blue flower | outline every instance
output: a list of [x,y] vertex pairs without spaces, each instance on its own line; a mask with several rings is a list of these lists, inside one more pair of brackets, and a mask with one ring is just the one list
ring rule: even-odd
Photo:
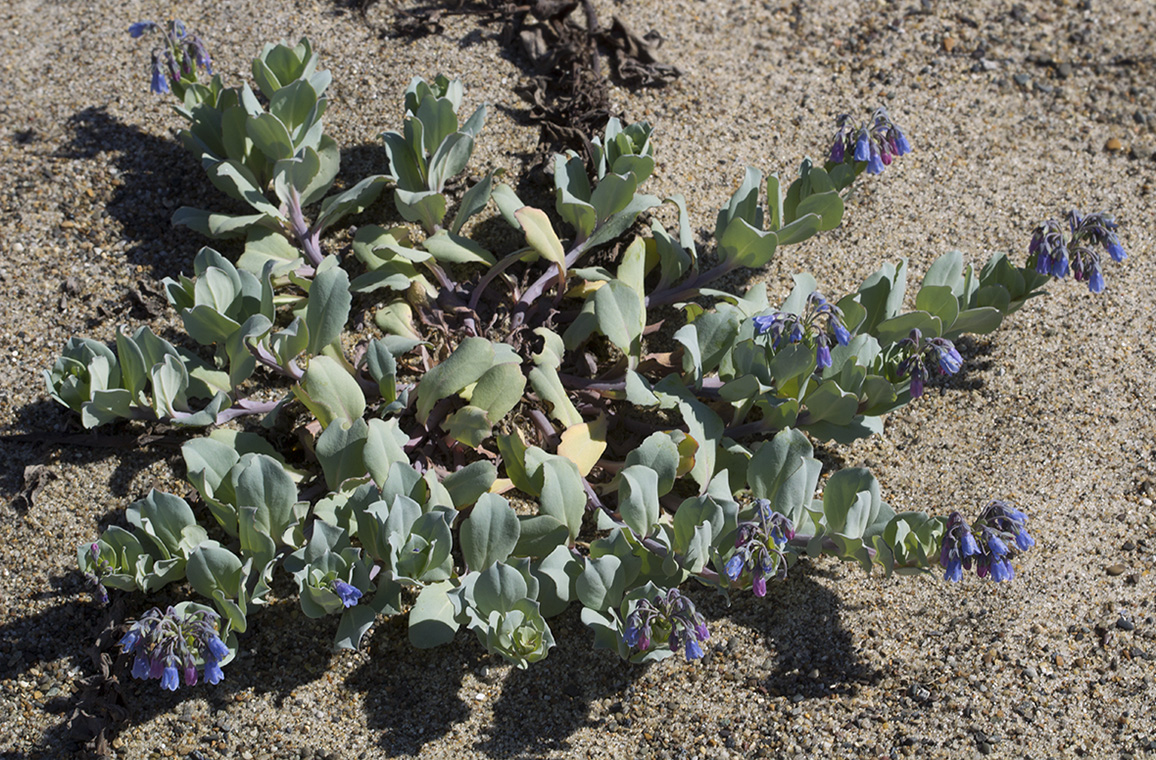
[[726,577],[733,582],[738,580],[742,573],[745,563],[744,557],[741,553],[733,555],[731,559],[727,561],[724,571]]
[[1043,273],[1051,274],[1053,277],[1062,278],[1066,277],[1069,271],[1069,262],[1065,248],[1061,248],[1056,257],[1051,262],[1050,269]]
[[129,30],[131,37],[138,38],[147,33],[153,31],[156,27],[156,23],[149,21],[130,23]]
[[791,343],[797,343],[802,341],[804,333],[801,324],[796,320],[791,329],[788,338]]
[[703,651],[700,646],[698,641],[692,636],[687,638],[685,646],[685,657],[687,661],[695,660],[703,657],[704,655]]
[[139,630],[134,625],[118,643],[123,653],[128,653],[134,650],[141,638]]
[[832,320],[831,324],[835,339],[838,344],[844,346],[848,345],[851,339],[851,335],[847,328],[839,321]]
[[840,132],[832,146],[830,153],[830,162],[836,164],[840,164],[844,162],[845,156],[845,144],[842,132]]
[[161,687],[174,692],[179,686],[179,681],[177,668],[170,664],[165,666],[161,680]]
[[223,660],[229,654],[229,650],[226,644],[215,634],[209,637],[206,647],[209,655],[217,661]]
[[1127,257],[1127,255],[1123,248],[1114,237],[1106,245],[1106,249],[1114,261],[1121,262]]
[[971,532],[965,526],[960,541],[960,552],[963,557],[968,557],[980,554],[981,552],[975,539]]
[[909,390],[912,399],[918,398],[924,393],[924,384],[926,377],[926,371],[921,360],[916,358],[911,369]]
[[132,677],[139,680],[149,679],[152,668],[148,659],[143,654],[139,654],[135,657],[131,673]]
[[166,76],[165,66],[160,56],[154,54],[151,75],[151,84],[150,89],[153,94],[166,94],[170,92],[170,86]]
[[1021,530],[1015,537],[1015,542],[1017,546],[1021,551],[1025,551],[1035,545],[1035,541],[1025,530]]
[[962,358],[951,342],[945,339],[939,338],[934,338],[931,342],[935,349],[938,365],[941,372],[947,375],[956,374],[962,366]]
[[990,570],[990,574],[993,581],[998,582],[1006,580],[1011,580],[1014,576],[1014,570],[1009,562],[1005,559],[1001,557],[997,557],[992,560]]
[[759,315],[752,318],[757,333],[761,335],[771,330],[777,320],[777,315],[773,314],[769,315]]
[[204,678],[207,683],[215,685],[221,681],[224,677],[223,672],[218,662],[211,660],[206,660],[204,668]]
[[766,577],[759,573],[757,573],[752,576],[752,590],[755,596],[760,598],[765,597],[767,588]]
[[817,367],[820,369],[825,369],[831,366],[832,362],[830,351],[828,347],[825,343],[820,343],[817,348],[817,353],[816,357],[817,361]]
[[357,604],[362,595],[361,591],[355,587],[338,579],[333,581],[332,586],[334,592],[341,600],[346,608],[351,607]]
[[869,161],[871,153],[869,137],[866,129],[861,130],[857,139],[854,154],[855,161]]
[[904,133],[897,127],[893,127],[893,131],[895,148],[895,152],[897,156],[903,156],[912,151],[910,144]]
[[878,151],[872,147],[868,161],[867,170],[869,174],[877,175],[882,173],[884,169],[884,163]]
[[1094,266],[1088,278],[1088,288],[1091,293],[1096,294],[1103,292],[1105,284],[1101,269],[1097,266]]
[[1008,553],[1008,547],[994,532],[985,529],[984,536],[988,549],[995,557],[1002,557]]
[[182,669],[183,678],[185,685],[192,686],[196,685],[198,678],[198,673],[194,663],[190,661],[186,663]]
[[944,579],[953,582],[959,582],[962,577],[962,563],[959,558],[955,558],[948,561],[945,571]]

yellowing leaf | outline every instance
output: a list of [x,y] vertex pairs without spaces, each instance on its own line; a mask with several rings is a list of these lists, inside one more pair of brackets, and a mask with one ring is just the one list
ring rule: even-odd
[[606,442],[607,422],[604,415],[600,415],[596,420],[567,428],[562,434],[557,453],[573,461],[583,477],[587,476],[604,452],[607,446]]

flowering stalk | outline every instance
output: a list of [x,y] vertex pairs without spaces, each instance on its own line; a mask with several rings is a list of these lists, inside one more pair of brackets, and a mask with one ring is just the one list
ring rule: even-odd
[[974,564],[979,578],[990,578],[997,582],[1014,578],[1014,570],[1009,560],[1012,550],[1025,551],[1036,544],[1026,530],[1027,515],[1002,501],[994,500],[985,508],[973,526],[969,527],[957,511],[949,516],[943,537],[939,561],[945,572],[944,579],[955,582],[961,580],[964,569],[970,570]]
[[897,346],[908,352],[908,356],[897,367],[898,376],[910,376],[910,394],[913,399],[922,395],[925,383],[933,374],[948,376],[957,373],[962,366],[962,358],[952,342],[943,338],[923,338],[920,330],[912,329],[908,337],[898,342]]
[[704,655],[701,644],[709,640],[709,631],[701,614],[697,612],[692,601],[680,593],[676,587],[656,594],[653,600],[645,598],[639,599],[627,617],[622,639],[626,645],[641,652],[649,650],[654,644],[668,644],[672,652],[682,648],[687,661],[698,659]]
[[776,350],[784,343],[813,343],[816,348],[817,369],[822,370],[831,366],[830,346],[832,341],[846,347],[850,341],[851,334],[844,324],[842,311],[836,306],[828,302],[818,290],[808,296],[806,308],[802,316],[784,312],[777,312],[753,317],[757,333],[761,335],[769,333],[772,341],[772,349]]
[[[224,678],[220,664],[231,652],[218,635],[219,617],[216,612],[199,605],[189,605],[194,611],[183,613],[170,606],[163,614],[158,607],[151,609],[135,622],[119,643],[123,653],[136,655],[131,669],[133,677],[139,679],[159,679],[163,689],[175,691],[181,679],[189,686],[195,685],[201,676],[210,684],[217,684]],[[202,668],[202,675],[198,675],[198,667]]]
[[789,518],[771,509],[770,500],[758,499],[755,503],[755,520],[739,523],[735,545],[736,551],[725,564],[724,573],[732,584],[737,583],[742,576],[749,574],[753,591],[756,597],[765,597],[767,580],[775,577],[786,578],[787,566],[787,554],[785,550],[789,541],[795,537],[794,526]]
[[184,24],[179,20],[171,20],[165,29],[151,21],[136,22],[130,25],[129,32],[133,38],[138,38],[147,33],[156,32],[161,39],[161,44],[152,51],[151,80],[150,90],[156,94],[166,94],[172,91],[183,100],[185,86],[198,83],[198,70],[202,68],[210,75],[212,74],[211,60],[207,48],[198,36],[189,34]]
[[908,139],[899,127],[892,121],[884,107],[875,111],[869,123],[861,126],[857,129],[853,127],[850,115],[844,114],[837,118],[838,128],[829,155],[830,164],[840,164],[850,162],[865,163],[868,173],[876,175],[881,173],[895,158],[909,153],[912,149]]
[[1099,213],[1082,216],[1072,209],[1067,216],[1069,235],[1065,236],[1062,225],[1054,220],[1047,220],[1035,228],[1029,247],[1028,266],[1034,268],[1036,272],[1061,279],[1071,273],[1076,281],[1086,282],[1090,292],[1098,294],[1105,288],[1100,247],[1116,262],[1122,262],[1127,256],[1115,232],[1118,226],[1111,215]]

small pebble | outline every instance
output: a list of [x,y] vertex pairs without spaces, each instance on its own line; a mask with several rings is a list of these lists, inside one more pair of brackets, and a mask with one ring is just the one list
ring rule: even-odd
[[1120,563],[1116,563],[1106,567],[1105,570],[1109,576],[1118,576],[1125,572],[1126,566]]
[[1122,142],[1116,137],[1110,137],[1105,144],[1105,150],[1112,152],[1120,152],[1123,148]]

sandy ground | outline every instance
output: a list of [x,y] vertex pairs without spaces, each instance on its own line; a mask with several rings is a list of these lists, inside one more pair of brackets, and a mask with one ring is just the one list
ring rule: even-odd
[[[1151,202],[1156,166],[1156,7],[1149,2],[752,2],[748,0],[626,0],[597,3],[602,19],[618,13],[640,33],[656,28],[665,40],[659,54],[685,74],[664,90],[612,91],[615,109],[656,125],[658,166],[649,192],[686,194],[696,228],[708,229],[748,164],[789,174],[803,155],[822,155],[839,112],[864,113],[883,102],[910,136],[916,151],[860,187],[840,229],[782,253],[760,276],[782,297],[794,271],[811,270],[829,295],[849,291],[883,261],[906,257],[915,278],[940,254],[955,247],[977,264],[999,250],[1022,262],[1033,224],[1073,209],[1116,213],[1129,260],[1107,271],[1108,289],[1097,297],[1075,282],[1058,282],[991,336],[962,342],[962,375],[893,416],[881,438],[825,452],[829,467],[869,464],[895,508],[974,512],[993,497],[1009,498],[1030,514],[1038,546],[1019,560],[1015,582],[947,584],[935,577],[885,579],[825,560],[800,567],[762,601],[744,597],[729,608],[704,591],[694,595],[709,618],[714,646],[702,662],[630,667],[598,651],[573,610],[552,623],[559,645],[545,661],[522,673],[489,656],[466,634],[442,650],[414,651],[405,642],[404,620],[383,622],[358,653],[329,654],[334,621],[308,622],[290,599],[259,614],[223,684],[162,694],[153,682],[128,686],[129,717],[112,745],[123,758],[588,757],[1131,757],[1156,751],[1154,568],[1156,564],[1156,350],[1152,342],[1156,280]],[[327,124],[346,152],[347,177],[384,168],[378,133],[400,126],[399,95],[411,76],[444,72],[465,80],[468,102],[494,105],[470,171],[501,165],[519,177],[538,137],[512,87],[527,80],[523,60],[470,17],[447,17],[444,34],[409,43],[381,37],[393,13],[384,0],[361,16],[331,1],[59,2],[8,0],[0,11],[0,350],[0,493],[0,758],[86,756],[63,727],[82,678],[95,672],[86,651],[105,619],[75,567],[75,546],[92,538],[153,485],[182,490],[177,448],[54,445],[51,436],[72,432],[70,414],[46,399],[39,374],[74,333],[110,341],[117,324],[175,326],[171,312],[152,317],[125,292],[189,269],[202,239],[168,223],[177,205],[215,207],[220,197],[173,136],[181,120],[147,90],[147,49],[126,34],[129,22],[178,16],[208,40],[218,71],[236,83],[263,42],[309,35],[335,77]],[[42,490],[22,500],[26,466],[45,466]],[[151,604],[130,596],[130,616]]]

